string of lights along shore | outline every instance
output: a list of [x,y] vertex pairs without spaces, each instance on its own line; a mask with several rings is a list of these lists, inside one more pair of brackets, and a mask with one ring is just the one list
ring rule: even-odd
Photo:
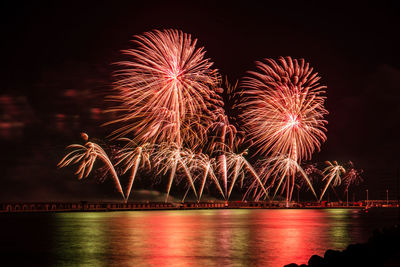
[[[211,60],[207,58],[205,48],[197,46],[197,39],[179,30],[155,30],[134,36],[132,48],[122,51],[126,59],[116,63],[118,69],[115,73],[114,90],[108,97],[114,107],[106,111],[116,114],[115,119],[104,124],[116,127],[108,138],[119,148],[117,152],[93,142],[86,133],[81,133],[84,145],[74,144],[67,147],[69,151],[59,163],[59,167],[76,164],[78,179],[89,177],[97,158],[104,164],[105,175],[113,180],[117,190],[125,203],[134,190],[135,179],[145,170],[150,172],[154,183],[166,179],[166,203],[169,197],[172,186],[178,186],[184,195],[183,201],[189,193],[200,201],[206,188],[211,192],[217,192],[217,197],[228,201],[235,189],[242,194],[243,200],[270,200],[280,196],[288,206],[293,196],[294,188],[303,185],[312,192],[316,200],[321,200],[329,187],[334,187],[344,183],[348,192],[350,186],[361,181],[361,170],[355,169],[352,163],[341,164],[335,161],[326,161],[327,167],[320,172],[313,164],[305,164],[327,139],[325,117],[328,113],[324,106],[326,89],[319,75],[306,60],[287,57],[272,59],[266,58],[256,62],[254,70],[250,71],[239,81],[234,86],[221,76]],[[319,196],[313,185],[311,175],[318,177],[325,185]]]

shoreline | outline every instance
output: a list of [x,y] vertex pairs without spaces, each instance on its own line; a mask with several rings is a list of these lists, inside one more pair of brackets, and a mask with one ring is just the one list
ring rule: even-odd
[[373,231],[367,242],[361,243],[350,244],[343,250],[334,250],[330,249],[326,250],[323,256],[317,255],[312,255],[306,264],[301,264],[291,263],[283,266],[286,267],[316,267],[339,266],[368,266],[375,267],[379,266],[386,267],[391,267],[400,266],[400,244],[398,241],[400,237],[400,225],[398,224],[391,227],[378,228]]
[[363,202],[352,203],[348,206],[344,203],[332,202],[328,203],[310,202],[292,202],[289,207],[285,207],[285,202],[281,201],[267,201],[249,202],[233,201],[227,202],[223,201],[203,202],[187,202],[183,203],[165,202],[130,202],[126,203],[108,202],[92,202],[83,201],[79,202],[30,202],[22,203],[18,202],[0,203],[0,213],[32,213],[37,212],[41,213],[46,212],[96,212],[101,211],[105,212],[118,211],[134,211],[157,210],[189,210],[212,209],[365,209],[367,213],[369,208],[399,208],[399,202],[393,200],[390,205],[372,206],[365,206]]

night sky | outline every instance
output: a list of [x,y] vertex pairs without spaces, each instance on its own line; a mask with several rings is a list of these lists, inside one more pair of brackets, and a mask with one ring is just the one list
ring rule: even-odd
[[371,199],[384,198],[387,187],[391,198],[396,198],[396,178],[400,164],[399,125],[400,107],[399,103],[400,89],[400,5],[394,1],[381,1],[371,4],[362,1],[352,4],[336,2],[322,6],[320,1],[295,1],[291,2],[243,1],[239,6],[229,2],[212,3],[203,1],[171,2],[137,1],[123,2],[88,1],[82,4],[77,1],[31,2],[2,1],[0,5],[2,38],[1,46],[2,62],[0,97],[0,140],[1,148],[0,201],[18,201],[110,199],[119,197],[109,180],[100,184],[93,178],[79,182],[73,175],[73,168],[57,169],[56,165],[65,152],[64,148],[71,143],[81,142],[80,132],[85,131],[91,136],[106,141],[111,128],[101,126],[108,118],[101,112],[110,104],[103,100],[111,88],[112,74],[116,69],[113,63],[122,59],[120,50],[132,47],[132,36],[154,29],[176,28],[191,34],[198,39],[198,45],[204,46],[215,67],[232,82],[241,79],[248,70],[253,70],[255,61],[264,58],[276,59],[280,56],[304,57],[322,77],[322,83],[328,86],[326,107],[330,113],[327,117],[328,123],[327,142],[322,145],[321,152],[314,154],[311,162],[323,162],[327,160],[352,161],[356,167],[364,170],[363,177],[365,182],[358,191],[357,198],[363,198],[368,187]]

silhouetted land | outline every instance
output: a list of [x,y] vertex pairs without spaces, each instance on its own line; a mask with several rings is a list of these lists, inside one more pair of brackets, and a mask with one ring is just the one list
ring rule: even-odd
[[396,225],[392,227],[374,230],[372,235],[369,239],[367,243],[359,244],[351,244],[344,251],[332,250],[327,250],[323,257],[316,255],[312,255],[308,261],[308,265],[304,264],[300,265],[293,263],[284,266],[287,267],[320,267],[353,266],[390,267],[400,266],[400,225]]

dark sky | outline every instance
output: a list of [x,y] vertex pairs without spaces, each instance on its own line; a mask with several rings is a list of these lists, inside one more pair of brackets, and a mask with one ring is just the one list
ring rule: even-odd
[[233,82],[241,78],[245,72],[254,68],[254,61],[264,58],[277,58],[282,55],[306,59],[318,72],[327,86],[328,138],[320,153],[315,153],[312,162],[322,162],[326,160],[353,161],[357,168],[365,169],[363,175],[366,181],[362,188],[368,188],[372,198],[382,198],[387,187],[395,198],[396,184],[396,172],[399,167],[400,149],[398,138],[400,107],[399,103],[400,89],[400,5],[394,1],[381,1],[371,4],[364,1],[349,3],[333,1],[329,5],[323,1],[244,1],[240,4],[229,2],[182,1],[178,2],[131,1],[127,2],[80,1],[27,2],[4,1],[0,4],[2,37],[1,48],[3,69],[1,73],[0,105],[0,140],[2,147],[0,185],[0,200],[64,200],[118,197],[108,182],[98,184],[92,180],[80,183],[74,179],[72,170],[57,170],[56,165],[68,143],[80,142],[79,133],[84,131],[104,141],[111,130],[100,126],[106,119],[101,113],[105,106],[104,97],[112,81],[113,63],[121,59],[120,49],[130,48],[132,36],[154,29],[175,28],[192,34],[205,49],[217,68]]

